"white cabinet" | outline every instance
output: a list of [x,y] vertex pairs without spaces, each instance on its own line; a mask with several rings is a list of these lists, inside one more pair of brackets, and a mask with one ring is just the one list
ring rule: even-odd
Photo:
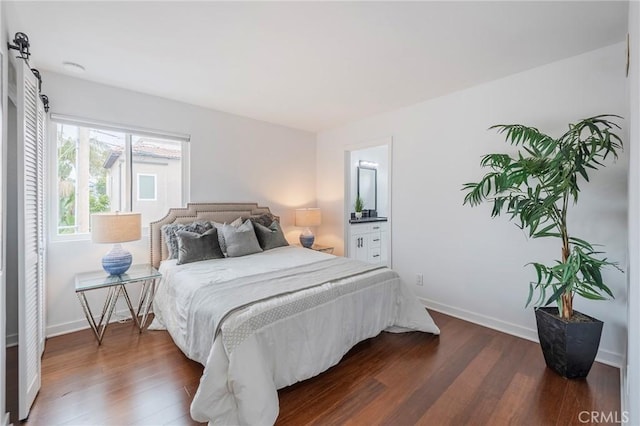
[[388,222],[374,222],[350,224],[349,241],[349,248],[348,257],[371,263],[381,263],[389,266],[388,251]]
[[349,257],[359,260],[367,262],[369,258],[368,248],[367,241],[367,233],[352,232],[350,238],[350,244]]

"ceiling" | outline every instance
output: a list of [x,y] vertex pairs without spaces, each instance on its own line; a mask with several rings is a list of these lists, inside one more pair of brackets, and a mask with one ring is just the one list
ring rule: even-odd
[[[9,34],[24,31],[31,41],[32,66],[76,77],[313,132],[328,129],[372,114],[392,110],[621,41],[627,33],[627,2],[606,1],[528,2],[156,2],[45,2],[4,2]],[[87,70],[79,76],[63,69],[62,61],[81,63]]]

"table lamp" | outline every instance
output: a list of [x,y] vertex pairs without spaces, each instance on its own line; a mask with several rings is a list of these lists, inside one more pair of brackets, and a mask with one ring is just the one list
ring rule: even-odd
[[295,226],[305,227],[299,238],[302,246],[306,248],[311,248],[314,242],[315,236],[309,227],[318,226],[321,224],[321,212],[319,208],[304,208],[295,210]]
[[91,219],[91,229],[92,241],[96,243],[114,243],[113,247],[102,259],[102,265],[104,270],[111,275],[120,275],[125,273],[129,268],[132,262],[132,257],[131,253],[123,248],[120,243],[138,240],[141,238],[141,213],[116,212],[100,213],[92,214]]

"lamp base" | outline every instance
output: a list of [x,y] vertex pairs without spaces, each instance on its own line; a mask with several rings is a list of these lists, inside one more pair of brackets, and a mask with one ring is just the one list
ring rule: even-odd
[[113,248],[102,258],[102,265],[104,270],[111,275],[122,275],[128,270],[132,263],[132,256],[130,252],[122,248],[121,244],[114,244]]
[[315,236],[309,228],[306,228],[300,235],[299,239],[302,246],[306,248],[310,248],[312,247],[315,240]]

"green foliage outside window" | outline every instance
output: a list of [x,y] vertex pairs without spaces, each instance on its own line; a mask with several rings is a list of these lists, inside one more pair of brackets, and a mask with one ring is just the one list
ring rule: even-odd
[[[61,138],[58,143],[58,215],[59,219],[58,228],[58,234],[71,234],[76,232],[76,187],[77,151],[76,140],[70,137]],[[92,138],[89,143],[89,166],[90,180],[89,209],[90,213],[106,212],[110,210],[110,200],[107,194],[107,169],[103,166],[111,151],[109,145]]]

